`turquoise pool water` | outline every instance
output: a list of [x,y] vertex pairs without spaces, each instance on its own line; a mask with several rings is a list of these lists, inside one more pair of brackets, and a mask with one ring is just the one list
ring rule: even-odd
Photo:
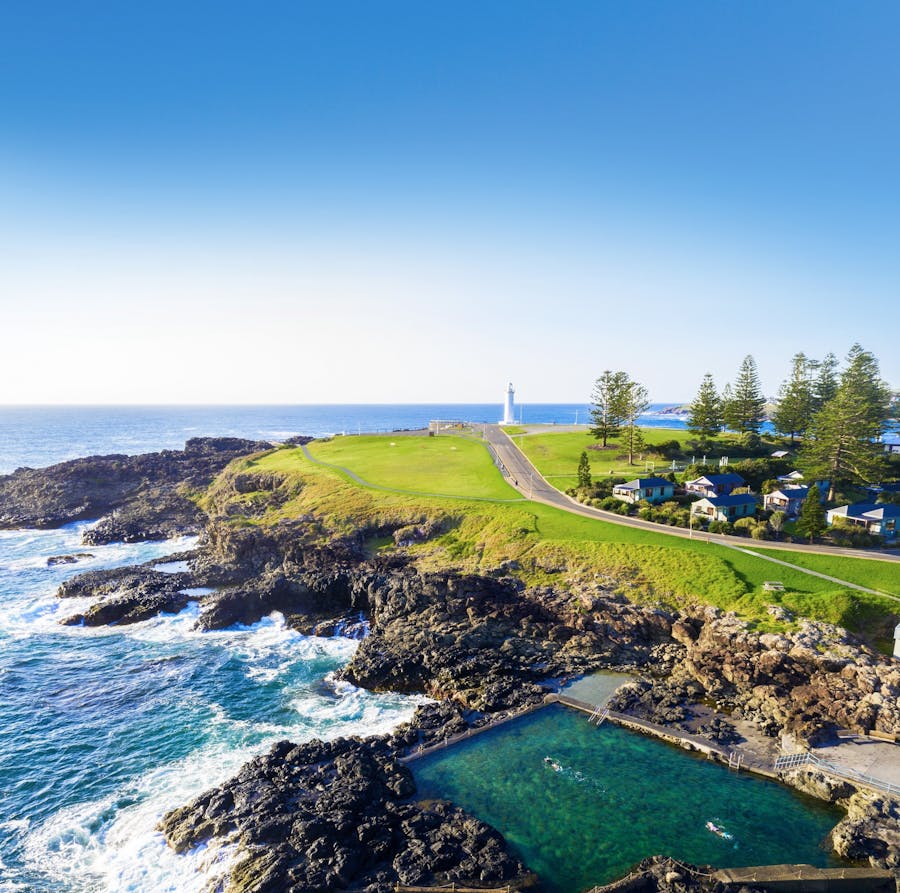
[[[511,845],[553,893],[571,893],[620,877],[642,858],[662,853],[689,862],[723,867],[800,862],[823,866],[837,864],[821,843],[841,816],[840,810],[764,779],[731,772],[723,766],[606,722],[599,728],[588,723],[587,716],[561,706],[552,706],[411,764],[422,798],[448,798],[501,831]],[[734,838],[725,840],[705,827],[709,820]]]

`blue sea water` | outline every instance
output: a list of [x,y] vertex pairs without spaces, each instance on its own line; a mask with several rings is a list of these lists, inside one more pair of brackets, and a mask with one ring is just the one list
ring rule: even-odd
[[[228,863],[229,849],[202,848],[176,857],[154,828],[162,813],[232,775],[244,761],[285,737],[295,740],[385,731],[411,716],[419,699],[398,695],[369,693],[335,681],[333,674],[351,658],[357,644],[346,639],[308,639],[287,629],[277,614],[252,627],[205,633],[194,630],[195,609],[126,627],[95,629],[60,626],[58,619],[79,609],[78,603],[54,598],[60,582],[81,571],[160,559],[192,545],[190,540],[82,548],[83,522],[52,531],[0,531],[0,892],[201,891]],[[422,428],[432,418],[496,421],[500,405],[395,405],[389,406],[204,407],[0,407],[0,475],[21,466],[40,467],[78,456],[100,453],[135,453],[182,446],[187,438],[212,434],[276,440],[293,435]],[[525,422],[569,424],[586,420],[587,406],[557,404],[520,407]],[[80,551],[93,553],[75,565],[47,567],[47,557]],[[655,409],[644,423],[678,427],[684,423]]]
[[[500,404],[413,404],[269,406],[12,407],[0,407],[0,475],[22,466],[41,467],[75,457],[106,453],[130,454],[183,447],[185,440],[197,436],[235,436],[253,439],[278,440],[299,434],[321,436],[342,433],[377,432],[426,427],[430,419],[459,419],[478,422],[495,422],[503,415]],[[516,417],[527,423],[584,424],[588,419],[588,404],[527,404],[516,406]],[[683,417],[661,413],[669,404],[657,404],[641,419],[644,425],[684,428]]]
[[[228,863],[229,851],[204,848],[176,857],[154,827],[164,812],[234,774],[245,761],[284,737],[295,740],[386,731],[410,717],[420,699],[390,694],[373,694],[336,681],[333,674],[349,660],[358,644],[350,640],[306,638],[288,629],[277,614],[253,626],[203,634],[193,629],[196,608],[126,627],[95,629],[61,626],[57,620],[80,609],[77,600],[58,600],[54,593],[62,581],[81,571],[160,559],[194,545],[192,540],[82,547],[83,522],[55,530],[0,531],[0,892],[200,891]],[[296,433],[324,433],[358,424],[366,428],[406,427],[419,422],[416,413],[316,408],[310,410],[209,408],[0,408],[0,474],[22,465],[39,467],[79,455],[118,452],[132,453],[182,446],[186,438],[208,433],[270,438]],[[94,555],[74,565],[47,566],[47,557],[81,551]]]

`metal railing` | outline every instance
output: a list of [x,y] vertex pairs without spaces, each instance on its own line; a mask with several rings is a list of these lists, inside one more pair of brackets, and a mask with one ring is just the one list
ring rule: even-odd
[[858,781],[869,786],[888,793],[900,795],[900,785],[882,780],[870,775],[855,770],[837,766],[824,760],[809,752],[804,752],[796,754],[786,755],[777,758],[774,765],[775,771],[785,771],[811,765],[827,773],[852,781]]

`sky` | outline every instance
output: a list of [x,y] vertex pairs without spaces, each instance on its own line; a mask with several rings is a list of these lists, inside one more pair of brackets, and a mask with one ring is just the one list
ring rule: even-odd
[[587,401],[594,380],[604,369],[622,369],[647,386],[655,403],[689,401],[706,371],[724,386],[748,352],[756,358],[765,392],[774,396],[797,350],[816,358],[860,343],[879,358],[883,377],[899,389],[898,300],[900,293],[900,55],[896,51],[900,7],[896,3],[578,2],[229,2],[45,2],[0,7],[0,403],[202,403],[499,402],[510,379],[522,403]]

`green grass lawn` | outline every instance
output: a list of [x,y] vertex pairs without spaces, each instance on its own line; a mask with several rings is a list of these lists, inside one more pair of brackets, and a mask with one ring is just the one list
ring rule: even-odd
[[[776,602],[800,615],[845,625],[886,647],[888,632],[900,617],[900,604],[847,589],[833,583],[717,545],[619,525],[523,500],[506,484],[481,442],[449,436],[434,438],[392,435],[337,438],[309,445],[316,459],[350,469],[369,483],[404,493],[364,488],[339,471],[311,463],[298,448],[284,448],[232,465],[232,473],[247,471],[278,472],[292,496],[248,523],[267,523],[313,513],[333,532],[390,524],[418,524],[427,519],[440,519],[442,534],[410,549],[421,567],[452,567],[473,572],[493,569],[503,562],[517,562],[519,575],[528,583],[551,582],[566,585],[592,580],[618,587],[631,597],[679,605],[701,602],[735,611],[765,628],[776,628],[765,607]],[[880,562],[778,551],[774,557],[871,588],[895,593],[897,567]],[[777,579],[786,586],[784,594],[762,592],[762,582]],[[258,497],[264,504],[267,494],[242,494],[249,506]],[[470,499],[427,497],[422,493],[435,493]]]
[[[592,476],[597,477],[610,474],[634,477],[648,473],[658,473],[669,470],[671,463],[657,457],[629,466],[624,446],[618,443],[605,450],[594,449],[599,443],[586,429],[582,432],[561,432],[521,433],[526,429],[512,428],[505,429],[529,459],[554,486],[562,490],[577,485],[577,468],[581,453],[587,450]],[[643,428],[642,433],[647,444],[651,445],[678,439],[687,451],[687,439],[692,436],[683,429],[655,428]]]
[[795,564],[817,572],[832,576],[884,592],[900,596],[900,563],[849,558],[837,556],[800,552],[786,552],[779,550],[768,550],[750,545],[753,551]]
[[307,447],[316,459],[349,469],[368,482],[380,486],[402,490],[439,495],[507,500],[522,498],[519,493],[506,483],[483,444],[467,438],[452,436],[393,436],[340,437],[326,442],[314,442]]

